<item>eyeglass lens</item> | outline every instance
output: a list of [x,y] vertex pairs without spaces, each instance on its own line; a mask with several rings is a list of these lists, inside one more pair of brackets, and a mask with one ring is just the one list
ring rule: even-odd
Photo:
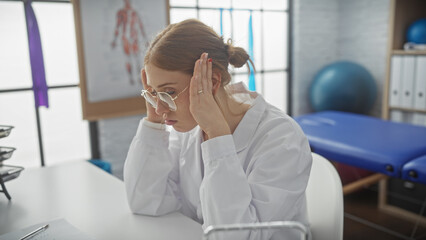
[[[175,111],[176,111],[176,106],[174,102],[170,96],[168,94],[164,93],[157,93],[160,100],[167,104],[170,110]],[[155,97],[148,93],[145,93],[144,96],[147,101],[155,108],[157,107],[157,101]]]

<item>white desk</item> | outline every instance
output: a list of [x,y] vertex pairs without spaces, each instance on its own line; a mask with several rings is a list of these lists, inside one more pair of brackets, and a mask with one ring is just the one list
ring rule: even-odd
[[83,161],[44,168],[24,170],[19,177],[6,183],[7,188],[13,200],[8,201],[4,194],[0,194],[0,235],[38,223],[63,218],[83,232],[99,240],[136,239],[163,240],[202,240],[202,229],[200,224],[179,213],[175,213],[160,217],[149,217],[132,214],[128,206],[123,182],[89,163]]

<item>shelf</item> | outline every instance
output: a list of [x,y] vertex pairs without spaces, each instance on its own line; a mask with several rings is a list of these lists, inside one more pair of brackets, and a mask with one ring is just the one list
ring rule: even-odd
[[392,55],[426,55],[426,50],[393,50],[392,53]]
[[415,21],[426,17],[426,1],[422,0],[393,0],[391,5],[390,22],[391,31],[390,32],[391,43],[392,49],[402,49],[404,44],[406,42],[405,35],[406,37],[406,32],[410,25]]
[[426,18],[426,0],[390,0],[389,17],[388,41],[387,58],[386,76],[383,89],[382,116],[383,119],[390,119],[390,110],[397,110],[409,113],[415,113],[426,114],[426,110],[421,110],[410,108],[393,107],[389,106],[390,94],[391,65],[393,56],[411,56],[419,58],[426,56],[426,50],[404,50],[404,45],[407,41],[406,36],[407,30],[411,25],[411,24],[419,19]]
[[399,107],[395,107],[389,106],[389,109],[392,110],[398,110],[408,112],[424,113],[426,113],[426,110],[417,109],[407,108]]

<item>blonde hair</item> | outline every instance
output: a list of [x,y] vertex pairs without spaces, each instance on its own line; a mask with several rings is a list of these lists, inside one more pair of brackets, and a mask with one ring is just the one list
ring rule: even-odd
[[233,46],[231,39],[224,43],[223,38],[218,35],[212,28],[195,19],[189,19],[178,23],[169,25],[154,38],[144,58],[144,65],[151,64],[162,69],[172,71],[180,71],[192,75],[195,63],[200,57],[203,52],[207,52],[209,58],[212,58],[213,68],[213,72],[219,72],[221,75],[221,85],[225,86],[232,80],[228,70],[229,63],[238,68],[250,62],[254,69],[254,65],[246,51],[242,48]]

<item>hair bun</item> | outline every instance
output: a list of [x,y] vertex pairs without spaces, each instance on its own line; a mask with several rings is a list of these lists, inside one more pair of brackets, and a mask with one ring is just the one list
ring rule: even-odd
[[247,53],[243,48],[239,47],[234,47],[231,40],[228,40],[226,44],[225,43],[225,48],[227,51],[229,57],[228,60],[230,64],[237,68],[239,68],[245,65],[249,59],[249,55]]

